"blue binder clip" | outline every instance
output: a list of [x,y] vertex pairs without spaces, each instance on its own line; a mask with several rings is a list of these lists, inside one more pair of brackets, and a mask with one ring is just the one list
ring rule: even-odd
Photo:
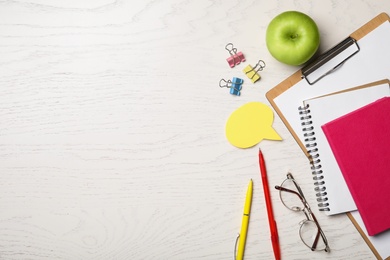
[[221,79],[219,83],[219,85],[221,88],[225,87],[230,88],[230,94],[238,96],[240,96],[241,93],[240,92],[242,88],[243,81],[244,80],[239,78],[233,77],[232,80],[230,80],[226,81],[225,79]]

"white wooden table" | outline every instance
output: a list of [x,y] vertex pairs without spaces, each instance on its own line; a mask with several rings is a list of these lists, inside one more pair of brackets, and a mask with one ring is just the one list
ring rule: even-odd
[[[321,33],[321,51],[327,50],[381,12],[390,13],[390,2],[377,0],[319,1],[199,1],[51,0],[6,0],[0,3],[0,259],[233,259],[234,243],[240,228],[246,188],[250,177],[254,182],[254,196],[245,259],[273,259],[266,209],[257,160],[258,146],[263,150],[267,165],[270,187],[281,184],[290,169],[301,186],[330,243],[331,253],[312,252],[302,244],[298,236],[299,222],[304,216],[289,211],[280,203],[277,190],[271,189],[275,215],[278,225],[283,259],[376,259],[346,215],[328,217],[317,210],[308,161],[276,113],[274,127],[284,141],[263,141],[252,149],[240,150],[229,144],[223,131],[227,118],[238,107],[252,100],[268,104],[264,93],[300,68],[281,64],[272,58],[266,48],[265,33],[268,24],[273,17],[286,10],[299,10],[309,15],[316,21]],[[254,65],[260,58],[267,62],[260,82],[246,85],[239,98],[218,87],[219,79],[242,75],[243,65],[231,70],[226,61],[228,54],[224,47],[230,41],[245,54],[248,63]]]

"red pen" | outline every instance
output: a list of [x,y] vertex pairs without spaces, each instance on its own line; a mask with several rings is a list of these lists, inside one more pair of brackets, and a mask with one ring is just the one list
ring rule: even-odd
[[271,199],[268,182],[267,175],[264,158],[262,153],[260,149],[259,150],[259,162],[261,175],[265,198],[267,209],[268,218],[269,222],[271,237],[272,244],[275,257],[276,260],[280,260],[281,258],[279,241],[277,227],[276,222],[274,218],[272,206]]

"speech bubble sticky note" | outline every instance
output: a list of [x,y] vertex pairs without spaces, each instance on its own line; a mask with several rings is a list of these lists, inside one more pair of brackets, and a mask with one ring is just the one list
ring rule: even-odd
[[248,148],[254,146],[264,139],[273,140],[283,140],[272,127],[274,117],[273,112],[269,106],[259,102],[250,102],[240,107],[231,114],[227,121],[225,130],[228,141],[233,145],[239,148]]

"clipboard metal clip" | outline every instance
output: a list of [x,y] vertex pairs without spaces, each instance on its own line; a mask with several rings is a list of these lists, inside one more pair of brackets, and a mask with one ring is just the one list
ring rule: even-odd
[[348,60],[353,56],[360,51],[360,47],[355,39],[351,37],[347,37],[347,38],[332,48],[321,55],[311,63],[302,68],[302,78],[305,78],[309,85],[313,85],[314,84],[324,77],[330,74],[339,68]]

